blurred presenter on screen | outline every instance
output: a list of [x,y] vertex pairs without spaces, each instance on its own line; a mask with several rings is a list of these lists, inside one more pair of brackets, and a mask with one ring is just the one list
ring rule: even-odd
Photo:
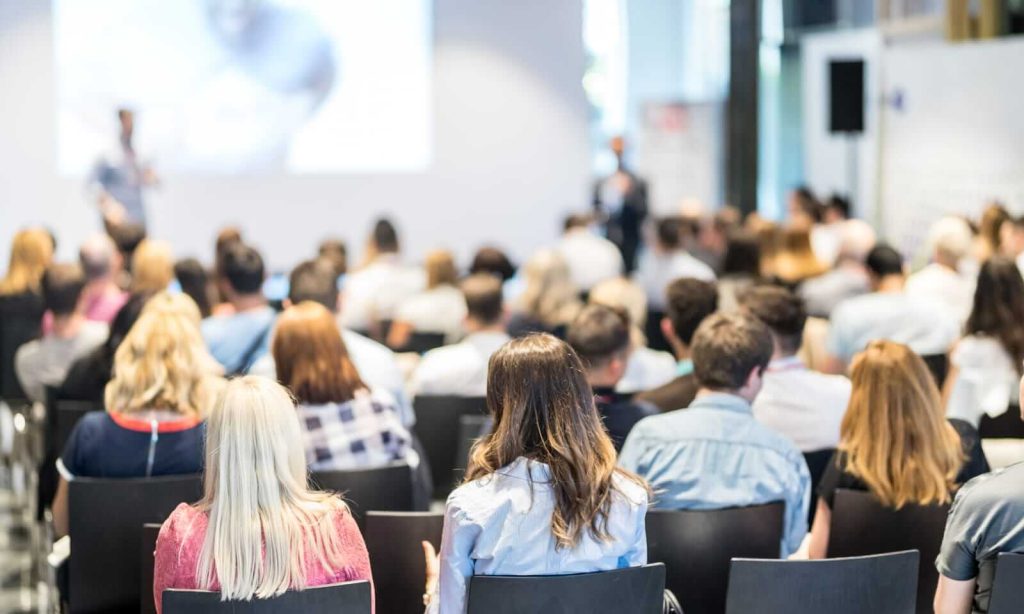
[[155,173],[151,167],[140,159],[133,142],[134,124],[134,112],[126,108],[120,108],[117,113],[120,128],[118,146],[104,155],[97,161],[89,181],[98,193],[98,202],[106,230],[130,224],[146,227],[146,219],[143,195],[144,189],[156,185],[158,181]]

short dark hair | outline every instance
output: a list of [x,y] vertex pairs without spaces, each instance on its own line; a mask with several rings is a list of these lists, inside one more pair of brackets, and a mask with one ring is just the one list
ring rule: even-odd
[[79,264],[59,263],[50,265],[45,272],[42,281],[42,289],[45,307],[52,312],[54,316],[62,316],[71,314],[75,311],[86,282],[84,274]]
[[680,247],[683,241],[683,234],[686,223],[682,217],[676,216],[662,218],[656,221],[655,226],[658,243],[666,248],[673,249]]
[[108,227],[108,233],[121,253],[124,258],[125,266],[130,268],[131,257],[138,246],[146,237],[145,228],[140,224],[130,223]]
[[487,273],[499,277],[502,281],[506,281],[514,276],[516,271],[516,267],[502,250],[495,247],[486,246],[481,248],[476,252],[469,270],[470,274]]
[[486,325],[495,324],[503,317],[503,307],[502,284],[497,277],[484,273],[470,275],[462,282],[460,287],[466,303],[468,316]]
[[694,336],[692,353],[696,378],[702,386],[714,390],[737,390],[743,387],[750,373],[755,369],[764,369],[770,361],[773,351],[773,343],[768,327],[756,317],[742,313],[714,314],[702,323]]
[[758,237],[750,232],[742,231],[735,231],[728,234],[726,250],[722,263],[722,275],[746,275],[756,277],[760,276],[761,246]]
[[564,219],[563,226],[563,231],[567,231],[574,228],[583,227],[587,227],[590,223],[592,218],[590,216],[582,214],[571,214]]
[[209,316],[211,312],[211,304],[208,287],[208,276],[206,271],[198,260],[194,258],[188,258],[177,261],[174,266],[175,276],[183,292],[195,301],[203,317]]
[[803,332],[807,317],[806,305],[801,297],[783,287],[772,285],[760,285],[751,289],[741,296],[741,304],[745,310],[759,319],[769,327],[777,339],[781,350],[787,354],[795,354],[801,346]]
[[231,288],[239,294],[252,294],[260,292],[264,280],[265,274],[263,259],[256,249],[241,242],[228,246],[224,254],[223,263],[223,274]]
[[794,189],[795,200],[801,210],[815,222],[818,223],[822,221],[823,217],[823,207],[811,189],[808,186],[802,185]]
[[685,344],[690,345],[696,330],[702,321],[718,309],[718,291],[715,283],[691,278],[683,278],[672,281],[666,289],[667,307],[667,315],[671,322],[673,330],[678,338]]
[[878,277],[884,277],[890,275],[897,275],[903,273],[903,260],[901,254],[894,248],[886,244],[878,244],[868,254],[865,261],[867,269],[873,274]]
[[839,213],[843,219],[849,219],[852,208],[850,201],[840,194],[832,194],[825,204],[825,210],[833,209],[839,212]]
[[334,267],[327,259],[317,259],[304,261],[296,266],[289,275],[289,301],[294,305],[307,301],[311,301],[321,304],[333,313],[337,308],[338,290]]
[[397,231],[395,227],[389,219],[382,218],[375,223],[373,231],[373,241],[379,253],[394,253],[399,251],[399,243]]
[[623,311],[602,305],[591,304],[585,307],[568,328],[566,340],[579,356],[584,365],[589,369],[601,367],[606,364],[616,355],[628,349],[630,342],[630,326],[628,317]]
[[343,240],[331,238],[321,242],[318,248],[318,256],[331,262],[337,276],[341,276],[347,272],[347,246]]

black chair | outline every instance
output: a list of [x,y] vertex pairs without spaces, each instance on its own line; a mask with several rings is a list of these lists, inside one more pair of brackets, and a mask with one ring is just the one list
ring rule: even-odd
[[759,558],[777,558],[780,553],[785,505],[781,502],[748,507],[711,510],[649,510],[646,517],[648,561],[665,563],[667,588],[675,594],[686,614],[720,613],[724,610],[730,561],[736,557]]
[[141,573],[138,563],[144,523],[162,523],[179,503],[197,501],[202,495],[201,475],[131,479],[100,479],[78,478],[69,483],[69,530],[72,546],[69,568],[69,601],[72,614],[92,612],[139,612]]
[[315,487],[325,490],[335,491],[342,495],[348,504],[358,525],[362,528],[366,511],[413,511],[413,487],[412,470],[407,464],[397,463],[384,467],[369,469],[326,471],[315,471],[311,473],[310,480]]
[[929,563],[920,566],[917,587],[918,612],[931,612],[938,574],[933,563],[939,553],[948,513],[949,505],[907,505],[897,510],[882,505],[874,496],[867,492],[838,489],[835,494],[832,512],[827,557],[832,558],[851,557],[912,550],[919,550],[921,559]]
[[988,614],[1015,614],[1019,613],[1024,602],[1024,554],[1014,553],[1000,553],[997,557],[988,610]]
[[940,390],[942,389],[948,374],[949,361],[946,354],[929,355],[921,356],[936,382]]
[[897,553],[840,559],[803,561],[737,559],[732,562],[729,578],[726,614],[854,614],[908,614],[915,609],[916,581],[919,556],[915,550]]
[[492,423],[490,415],[480,414],[476,415],[464,415],[459,418],[459,436],[457,454],[457,461],[453,477],[456,483],[460,482],[463,478],[468,464],[469,457],[472,447],[489,429]]
[[644,328],[644,332],[648,343],[648,347],[654,350],[672,352],[671,347],[664,335],[661,328],[661,321],[667,314],[663,311],[653,310],[649,309],[647,315]]
[[372,568],[376,598],[376,608],[378,612],[393,614],[421,614],[424,610],[422,596],[424,589],[425,565],[421,542],[425,540],[439,548],[443,526],[443,514],[427,512],[371,512],[366,514],[364,536]]
[[445,343],[445,333],[421,332],[412,332],[404,345],[398,348],[392,348],[397,352],[414,352],[421,355],[433,349],[443,346]]
[[221,601],[220,593],[194,590],[166,590],[162,596],[162,611],[167,614],[369,614],[371,610],[371,596],[370,583],[366,580],[310,588],[300,591],[289,591],[277,597],[247,601]]
[[48,385],[45,389],[46,399],[46,411],[43,441],[43,457],[37,469],[37,495],[38,499],[37,518],[42,521],[44,509],[49,507],[56,492],[58,477],[56,469],[56,461],[60,456],[75,425],[87,413],[104,410],[103,406],[93,402],[61,400],[57,398],[57,389]]
[[524,613],[573,614],[585,612],[589,614],[662,614],[665,584],[665,567],[659,564],[592,573],[555,576],[473,576],[469,582],[467,614],[520,614]]
[[30,318],[3,308],[0,312],[0,355],[0,398],[11,403],[27,398],[14,369],[14,359],[17,349],[23,344],[40,336],[41,330],[41,319],[37,317]]
[[434,496],[441,499],[446,498],[454,484],[455,468],[464,462],[458,456],[459,421],[462,415],[481,415],[486,413],[486,400],[480,397],[439,396],[417,396],[414,400],[414,408],[417,420],[414,428],[414,432],[426,453],[434,485]]
[[994,418],[990,417],[986,414],[982,415],[978,429],[979,436],[983,439],[1024,439],[1024,422],[1021,418],[1020,406],[1015,403],[1010,405],[1006,412]]
[[161,525],[153,523],[145,523],[142,528],[142,535],[139,560],[141,574],[139,590],[140,597],[139,610],[140,614],[155,614],[156,610],[153,593],[154,581],[155,548]]
[[812,498],[808,513],[808,527],[812,526],[817,506],[813,496],[816,492],[829,462],[833,457],[836,449],[824,449],[815,451],[802,453],[809,470],[811,481],[810,493],[812,493]]

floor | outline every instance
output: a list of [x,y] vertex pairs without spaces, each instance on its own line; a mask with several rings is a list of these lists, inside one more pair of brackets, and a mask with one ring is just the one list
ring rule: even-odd
[[11,614],[46,613],[45,592],[40,589],[32,552],[32,540],[23,499],[20,503],[12,484],[11,473],[7,468],[0,469],[0,612]]

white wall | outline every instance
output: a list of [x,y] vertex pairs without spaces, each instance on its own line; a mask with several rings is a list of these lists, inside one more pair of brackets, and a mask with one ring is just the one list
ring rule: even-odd
[[[173,241],[178,254],[209,259],[217,227],[239,223],[250,240],[262,248],[273,268],[285,268],[312,253],[318,240],[330,234],[347,239],[355,254],[376,215],[388,213],[396,219],[411,257],[433,247],[452,247],[464,259],[483,242],[490,241],[510,249],[519,260],[555,237],[563,213],[586,205],[590,177],[586,102],[580,82],[584,66],[580,0],[434,0],[434,161],[429,171],[418,174],[320,176],[164,177],[164,187],[149,199],[151,234]],[[50,2],[38,0],[5,0],[0,5],[0,255],[5,259],[12,233],[26,224],[45,223],[58,233],[61,257],[72,257],[80,239],[99,228],[98,216],[79,183],[55,176],[54,91]],[[145,117],[139,117],[139,130],[144,130]]]

